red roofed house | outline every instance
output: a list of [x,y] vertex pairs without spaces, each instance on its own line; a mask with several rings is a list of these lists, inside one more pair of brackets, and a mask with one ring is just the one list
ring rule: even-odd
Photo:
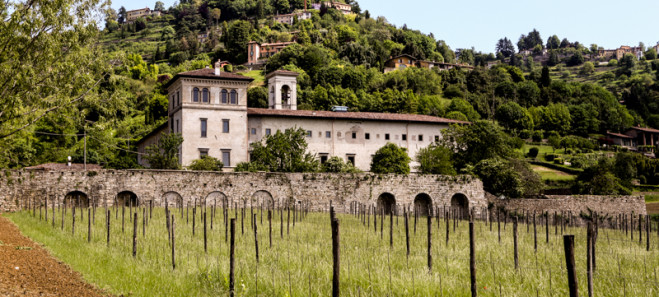
[[[348,112],[346,107],[338,107],[333,111],[297,110],[297,73],[289,71],[274,71],[266,76],[269,95],[267,108],[247,108],[247,88],[252,79],[248,77],[222,72],[216,62],[216,69],[204,69],[179,73],[165,85],[169,95],[169,124],[164,131],[150,134],[140,141],[137,149],[143,152],[147,143],[154,143],[153,139],[164,133],[181,133],[184,140],[179,152],[181,165],[186,166],[205,154],[221,159],[228,171],[241,162],[249,161],[249,143],[259,142],[269,135],[290,128],[303,128],[306,132],[309,151],[315,154],[322,163],[332,156],[339,156],[362,170],[369,170],[372,155],[389,141],[405,148],[413,159],[419,149],[426,147],[441,138],[441,130],[452,124],[467,124],[464,122],[425,115],[360,112]],[[143,159],[140,164],[147,166]]]
[[250,41],[248,44],[248,60],[247,65],[251,65],[264,64],[266,60],[270,57],[274,55],[295,42],[289,42],[267,43],[260,44],[254,41]]

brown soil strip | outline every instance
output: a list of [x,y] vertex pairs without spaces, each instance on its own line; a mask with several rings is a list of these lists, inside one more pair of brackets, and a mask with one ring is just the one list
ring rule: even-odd
[[21,234],[17,226],[6,218],[0,215],[0,296],[107,296],[102,291],[83,281],[81,275],[73,270],[65,264],[52,257],[44,248]]
[[659,214],[659,202],[654,202],[650,203],[646,203],[646,207],[647,213],[651,215],[654,214]]

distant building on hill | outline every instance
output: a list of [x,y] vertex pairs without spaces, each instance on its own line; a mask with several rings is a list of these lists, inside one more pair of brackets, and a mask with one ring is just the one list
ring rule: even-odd
[[617,49],[607,50],[601,49],[603,50],[598,50],[598,58],[605,59],[614,59],[619,60],[623,58],[625,54],[632,54],[638,59],[640,59],[645,55],[640,47],[632,47],[623,45]]
[[273,16],[273,20],[280,23],[285,24],[292,26],[296,16],[298,20],[302,20],[311,19],[312,13],[307,11],[302,11],[304,12],[299,12],[288,14],[277,15]]
[[[187,166],[194,160],[207,155],[220,159],[227,170],[232,170],[238,163],[250,161],[250,144],[262,141],[265,137],[290,128],[301,128],[305,130],[308,149],[322,164],[334,155],[353,164],[359,169],[369,171],[372,155],[380,148],[390,142],[407,149],[409,156],[414,158],[419,149],[426,147],[441,138],[441,131],[451,124],[468,124],[464,122],[425,115],[361,112],[348,112],[346,108],[336,108],[332,111],[297,110],[297,73],[289,71],[274,71],[266,76],[268,95],[268,108],[247,108],[247,88],[252,79],[245,76],[222,72],[218,61],[213,69],[203,69],[179,73],[164,86],[167,90],[169,101],[168,109],[169,121],[165,127],[161,126],[138,142],[138,151],[144,153],[148,145],[155,143],[162,133],[180,133],[184,140],[179,150],[180,165]],[[145,159],[139,158],[139,165],[148,166]]]
[[320,9],[322,4],[323,5],[328,8],[333,8],[338,10],[345,14],[351,14],[352,12],[352,6],[349,4],[342,3],[338,2],[332,2],[326,1],[321,4],[316,5],[312,5],[312,7],[316,9]]
[[405,54],[390,58],[385,62],[384,73],[390,72],[391,71],[404,69],[410,67],[418,67],[422,68],[431,69],[436,67],[442,70],[447,70],[451,69],[455,67],[459,67],[469,69],[473,69],[474,67],[469,65],[448,63],[431,61],[423,60],[418,60],[410,55]]
[[295,42],[264,43],[260,44],[254,41],[250,41],[248,44],[248,52],[247,59],[248,57],[247,65],[260,65],[265,64],[268,58],[274,55]]
[[606,138],[599,140],[605,144],[617,145],[628,149],[632,151],[636,151],[654,155],[656,146],[659,145],[659,130],[651,128],[637,126],[635,127],[631,127],[622,133],[606,132]]
[[126,11],[126,21],[127,23],[131,23],[141,17],[154,16],[160,16],[161,12],[156,10],[151,10],[147,7],[145,8],[139,9]]

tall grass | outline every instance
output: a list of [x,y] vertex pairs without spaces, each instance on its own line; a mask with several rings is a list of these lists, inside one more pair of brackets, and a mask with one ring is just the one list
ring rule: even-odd
[[[196,235],[192,236],[192,210],[187,224],[185,215],[174,209],[176,231],[176,269],[172,269],[164,212],[163,208],[156,208],[146,230],[146,236],[142,236],[142,209],[139,210],[139,229],[137,258],[132,257],[132,225],[126,208],[125,233],[121,233],[121,211],[111,210],[111,244],[106,246],[105,220],[104,209],[98,208],[91,243],[87,242],[87,211],[82,222],[77,211],[75,236],[71,235],[71,210],[65,218],[65,229],[61,230],[61,213],[57,213],[54,227],[26,211],[6,214],[25,235],[42,244],[55,256],[68,264],[88,281],[114,294],[137,296],[222,296],[228,294],[229,253],[221,210],[217,210],[212,231],[208,225],[208,253],[204,253],[202,227],[199,208],[197,212]],[[461,221],[453,233],[453,222],[449,221],[450,239],[447,245],[445,239],[446,225],[444,220],[432,220],[432,272],[427,269],[426,248],[426,218],[420,218],[414,232],[414,219],[410,219],[411,253],[408,260],[406,253],[403,217],[394,218],[394,247],[389,247],[389,216],[384,221],[384,235],[380,235],[380,219],[375,233],[371,215],[370,229],[363,225],[361,220],[351,215],[337,214],[340,221],[341,257],[341,296],[470,296],[468,222]],[[329,214],[311,213],[293,228],[291,215],[290,234],[286,232],[287,212],[283,213],[284,237],[280,239],[280,212],[273,217],[273,247],[269,248],[267,214],[260,220],[261,214],[255,210],[257,216],[260,263],[255,262],[254,236],[250,224],[248,208],[242,235],[240,215],[236,223],[236,296],[327,296],[331,294],[332,270],[331,231]],[[533,226],[528,234],[524,225],[519,226],[519,248],[520,270],[514,269],[512,225],[501,223],[502,241],[498,243],[496,221],[491,232],[486,222],[476,221],[475,225],[478,293],[484,296],[568,296],[567,279],[561,234],[555,235],[551,223],[549,243],[545,243],[545,225],[538,224],[538,250],[534,253]],[[657,277],[659,262],[659,247],[656,230],[651,237],[652,251],[645,251],[645,240],[639,245],[637,232],[633,241],[623,232],[600,228],[597,244],[597,268],[594,278],[595,296],[659,296]],[[584,228],[568,228],[565,234],[575,234],[575,247],[578,281],[582,293],[586,293],[586,234]],[[230,210],[230,218],[236,214]]]

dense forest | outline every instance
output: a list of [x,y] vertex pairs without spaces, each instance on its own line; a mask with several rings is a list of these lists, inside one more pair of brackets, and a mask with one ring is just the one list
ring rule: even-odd
[[[659,128],[659,62],[654,48],[645,49],[641,60],[628,53],[622,59],[602,61],[596,53],[602,49],[594,44],[588,46],[553,35],[544,40],[536,29],[521,36],[516,44],[506,36],[494,44],[492,53],[477,52],[473,49],[453,49],[440,38],[407,27],[391,25],[384,16],[373,16],[355,1],[344,1],[352,6],[352,15],[324,6],[311,10],[311,19],[295,20],[291,26],[273,21],[272,15],[304,10],[304,0],[208,0],[182,1],[168,8],[158,1],[153,8],[162,14],[127,22],[126,7],[112,8],[96,0],[62,0],[59,6],[43,1],[1,5],[4,16],[1,38],[7,46],[0,57],[0,78],[3,84],[3,110],[0,114],[0,168],[19,168],[46,162],[65,162],[68,155],[82,163],[86,146],[88,162],[100,164],[107,168],[137,168],[135,142],[166,120],[167,100],[162,86],[177,73],[205,67],[218,60],[231,62],[224,70],[256,78],[248,91],[248,106],[266,107],[267,92],[262,79],[267,72],[283,69],[299,72],[298,99],[300,109],[329,110],[332,106],[343,105],[354,111],[427,114],[479,123],[471,128],[455,128],[452,139],[469,140],[472,132],[502,138],[501,154],[487,154],[468,159],[455,147],[449,172],[478,173],[483,177],[494,168],[528,168],[528,164],[519,164],[511,158],[523,157],[528,152],[519,152],[524,142],[547,143],[587,154],[601,149],[597,142],[607,131],[618,132],[637,125]],[[243,65],[247,59],[247,44],[251,42],[295,42],[268,60],[263,70],[250,71]],[[473,70],[457,67],[447,71],[414,67],[384,73],[384,64],[390,57],[406,54],[421,60],[472,65]],[[629,181],[614,172],[615,165],[600,163],[601,173]],[[647,183],[655,182],[653,162],[642,175]],[[580,158],[590,159],[584,167],[597,166],[597,158],[575,154],[575,162]],[[518,177],[516,182],[528,182],[528,178]],[[642,174],[635,172],[628,179],[636,178]],[[75,7],[79,8],[72,16],[69,9]],[[629,157],[637,163],[648,161]],[[499,160],[483,164],[482,160]]]

